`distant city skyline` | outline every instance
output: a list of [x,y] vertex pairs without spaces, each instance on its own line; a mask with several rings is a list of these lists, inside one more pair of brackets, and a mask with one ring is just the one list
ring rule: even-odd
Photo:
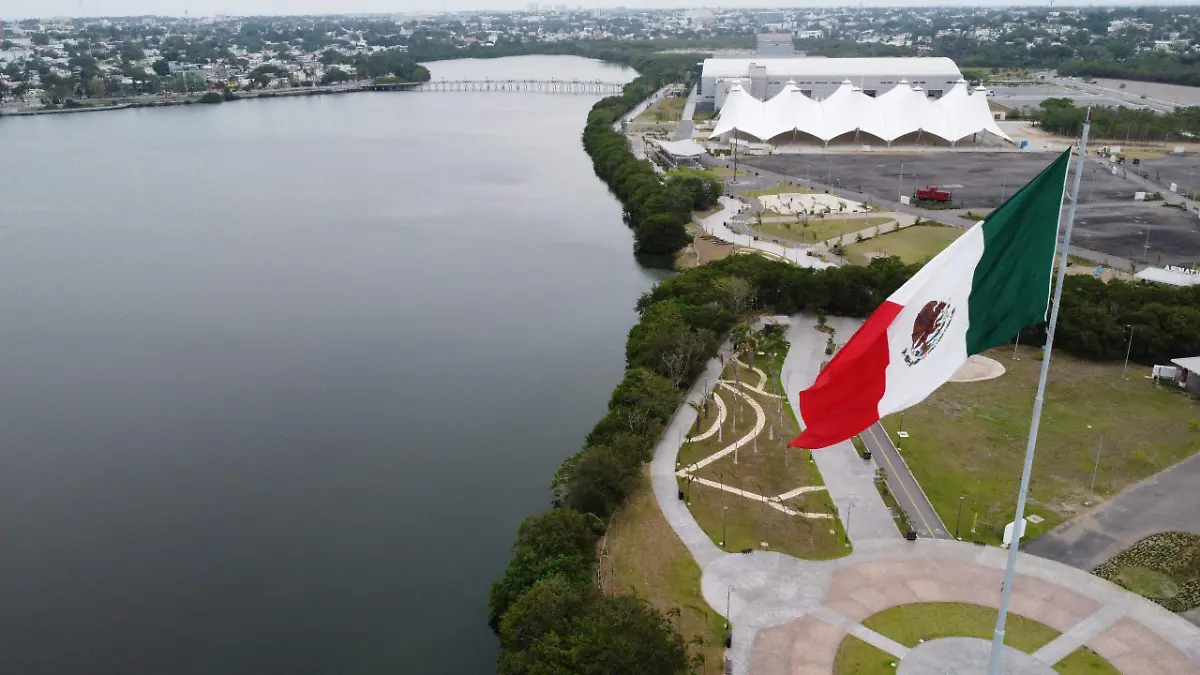
[[[509,11],[524,10],[531,4],[504,0],[345,0],[338,2],[326,0],[9,0],[0,11],[0,18],[7,20],[35,17],[43,18],[60,16],[85,17],[160,15],[166,16],[258,15],[278,15],[433,12],[474,10]],[[757,8],[823,8],[831,5],[813,0],[801,3],[763,0],[722,0],[719,4],[694,0],[590,0],[585,3],[536,3],[545,8],[561,4],[573,9],[578,7],[602,9],[614,7],[672,9],[707,6],[734,9]],[[1048,0],[973,2],[946,2],[942,0],[911,0],[903,2],[876,0],[863,2],[864,6],[902,6],[919,7],[944,6],[1049,6]],[[1160,6],[1167,2],[1114,2],[1105,6]],[[846,1],[831,6],[852,6],[860,3]],[[1073,6],[1070,2],[1059,3],[1059,9]]]

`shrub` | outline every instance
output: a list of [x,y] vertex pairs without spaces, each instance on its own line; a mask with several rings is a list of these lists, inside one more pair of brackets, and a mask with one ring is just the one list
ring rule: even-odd
[[208,92],[201,96],[198,100],[199,103],[206,104],[214,104],[221,103],[225,100],[221,93],[213,92]]
[[1145,597],[1173,612],[1183,612],[1200,606],[1200,535],[1182,532],[1163,532],[1146,537],[1094,569],[1093,574],[1124,586],[1120,579],[1122,571],[1131,568],[1144,568],[1165,575],[1175,581],[1177,589],[1173,597]]

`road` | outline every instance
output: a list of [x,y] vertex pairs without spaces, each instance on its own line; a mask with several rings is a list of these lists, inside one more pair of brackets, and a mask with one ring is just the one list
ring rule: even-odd
[[[1076,79],[1053,78],[1053,82],[1059,85],[1114,99],[1127,106],[1148,108],[1156,112],[1165,113],[1172,112],[1179,104],[1175,102],[1150,96],[1144,96],[1128,89],[1123,89],[1106,86],[1100,81],[1089,83]],[[1144,88],[1138,88],[1137,91],[1148,91]]]
[[908,516],[910,525],[917,531],[918,536],[946,539],[954,539],[943,523],[881,423],[876,422],[860,435],[866,447],[871,451],[873,459],[884,471],[887,481],[888,487]]
[[681,120],[677,128],[672,140],[685,140],[691,138],[694,130],[694,124],[692,120],[697,102],[697,92],[694,86],[689,93],[682,113]]
[[[1200,534],[1200,478],[1200,453],[1127,489],[1093,511],[1066,522],[1023,547],[1026,552],[1086,570],[1091,569],[1145,537],[1161,531],[1187,531]],[[1104,472],[1103,456],[1099,471]]]

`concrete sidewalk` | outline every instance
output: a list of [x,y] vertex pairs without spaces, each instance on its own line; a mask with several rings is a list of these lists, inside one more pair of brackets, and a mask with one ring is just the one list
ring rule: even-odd
[[[876,465],[873,460],[863,460],[849,441],[811,452],[852,542],[873,539],[898,539],[902,536],[874,484]],[[822,362],[831,358],[824,353],[827,334],[815,329],[817,322],[814,316],[801,314],[791,317],[787,336],[791,345],[783,366],[783,384],[789,402],[795,410],[799,392],[815,381]],[[843,343],[856,331],[861,322],[843,317],[829,317],[829,325],[836,330],[835,339]],[[797,409],[797,418],[803,422]]]
[[740,247],[753,249],[764,253],[771,257],[783,260],[800,266],[821,269],[834,266],[815,257],[808,256],[809,246],[787,246],[757,239],[749,235],[736,233],[730,227],[730,222],[747,206],[743,201],[723,196],[719,198],[723,209],[715,214],[695,220],[707,234]]

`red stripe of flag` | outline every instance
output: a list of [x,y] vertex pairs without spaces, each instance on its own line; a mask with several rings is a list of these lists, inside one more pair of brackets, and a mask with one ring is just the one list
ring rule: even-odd
[[878,405],[886,389],[886,369],[889,363],[887,329],[904,307],[886,300],[867,320],[821,372],[812,386],[799,394],[799,407],[806,429],[788,446],[812,449],[823,448],[848,439],[879,420]]

